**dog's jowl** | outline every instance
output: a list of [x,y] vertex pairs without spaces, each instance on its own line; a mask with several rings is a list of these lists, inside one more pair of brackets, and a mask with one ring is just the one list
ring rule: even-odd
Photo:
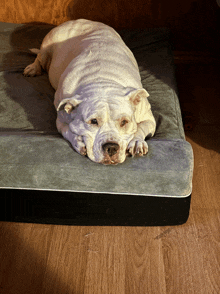
[[42,68],[48,72],[50,82],[56,91],[54,103],[57,110],[57,129],[72,145],[75,150],[82,155],[86,155],[94,162],[105,164],[116,164],[124,162],[127,155],[145,155],[148,151],[148,146],[145,139],[149,134],[154,135],[156,124],[147,98],[149,95],[142,85],[137,63],[132,53],[119,36],[112,28],[101,23],[81,19],[74,21],[68,21],[53,29],[47,34],[42,43],[40,50],[32,49],[31,51],[38,54],[35,61],[24,69],[24,76],[33,76],[40,75]]

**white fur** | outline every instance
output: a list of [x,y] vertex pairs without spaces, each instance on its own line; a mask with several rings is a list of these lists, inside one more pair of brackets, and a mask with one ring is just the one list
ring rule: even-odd
[[[76,151],[89,157],[93,161],[105,164],[115,164],[124,162],[127,153],[133,155],[137,154],[142,155],[147,153],[148,149],[145,137],[150,134],[154,135],[156,124],[147,98],[149,94],[143,89],[137,63],[132,53],[124,43],[119,35],[110,27],[101,23],[81,19],[74,21],[68,21],[50,31],[43,40],[40,50],[34,63],[26,67],[24,71],[24,76],[32,76],[41,74],[41,67],[48,72],[51,84],[56,91],[54,103],[57,110],[57,129],[72,145]],[[118,144],[119,148],[112,153],[108,149],[104,150],[103,145],[109,143]],[[32,52],[39,52],[32,48]],[[98,124],[94,123],[95,118]]]

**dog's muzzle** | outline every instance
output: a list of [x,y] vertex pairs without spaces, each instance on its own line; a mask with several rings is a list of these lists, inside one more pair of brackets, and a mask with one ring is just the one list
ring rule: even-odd
[[104,153],[106,153],[111,157],[117,153],[119,149],[119,145],[116,143],[109,142],[111,143],[106,143],[102,145],[102,150],[103,148]]
[[104,158],[102,162],[102,163],[107,165],[110,164],[117,164],[119,163],[118,154],[120,148],[119,144],[118,144],[114,142],[107,142],[102,145],[102,149],[104,153]]

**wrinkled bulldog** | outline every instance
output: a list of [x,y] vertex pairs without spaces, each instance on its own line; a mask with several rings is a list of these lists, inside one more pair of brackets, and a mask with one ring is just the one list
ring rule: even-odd
[[37,56],[34,62],[25,68],[24,76],[34,76],[41,75],[42,68],[48,72],[50,83],[56,91],[54,103],[57,111],[57,119],[56,123],[58,131],[69,141],[77,152],[83,155],[87,155],[92,161],[106,165],[123,163],[127,155],[137,155],[142,156],[148,152],[148,145],[144,138],[154,136],[156,124],[147,98],[149,95],[142,85],[137,63],[132,53],[122,40],[120,36],[110,27],[101,23],[80,19],[75,21],[68,21],[51,30],[44,39],[40,49],[31,49]]

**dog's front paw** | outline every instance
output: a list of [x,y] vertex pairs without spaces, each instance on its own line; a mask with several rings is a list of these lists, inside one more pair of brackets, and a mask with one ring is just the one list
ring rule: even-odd
[[78,149],[80,154],[84,156],[88,155],[87,154],[86,146],[84,142],[83,143],[83,138],[80,136],[78,136],[77,141]]
[[133,141],[132,139],[128,145],[127,150],[127,155],[130,156],[139,155],[137,156],[142,156],[146,154],[147,154],[148,150],[148,146],[147,142],[143,140],[133,139]]
[[71,141],[72,145],[77,152],[84,156],[88,155],[87,154],[87,151],[85,143],[84,144],[82,136],[75,135],[75,138],[71,138],[73,139]]
[[83,140],[83,137],[78,135],[71,132],[68,125],[57,120],[57,125],[58,131],[62,133],[63,137],[70,142],[73,148],[80,154],[84,156],[88,155],[87,154],[87,151],[86,146]]

